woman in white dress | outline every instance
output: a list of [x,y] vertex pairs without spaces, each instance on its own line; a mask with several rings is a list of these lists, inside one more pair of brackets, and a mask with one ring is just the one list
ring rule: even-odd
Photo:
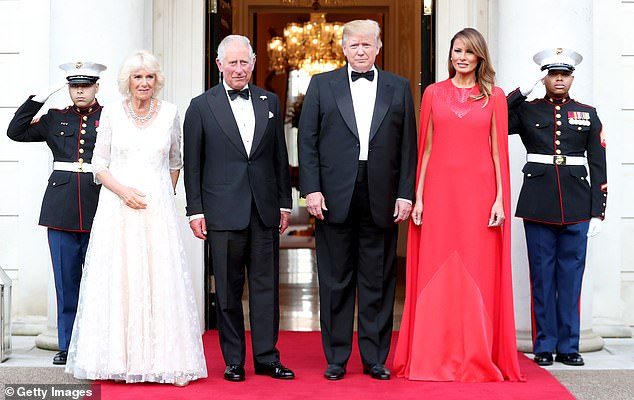
[[119,73],[119,90],[126,98],[103,108],[92,163],[95,180],[103,185],[90,239],[81,285],[78,308],[65,371],[81,379],[109,379],[128,382],[160,382],[183,386],[193,380],[207,376],[198,317],[192,283],[179,233],[175,209],[174,190],[182,164],[180,148],[181,128],[176,106],[155,97],[165,83],[158,62],[150,53],[140,51],[126,60]]

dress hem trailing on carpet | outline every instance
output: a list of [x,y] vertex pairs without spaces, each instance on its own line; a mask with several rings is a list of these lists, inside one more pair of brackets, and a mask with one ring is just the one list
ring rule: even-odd
[[510,190],[506,99],[501,89],[495,87],[487,105],[483,108],[484,100],[472,101],[468,91],[454,87],[450,79],[428,87],[424,93],[421,109],[417,176],[420,176],[421,164],[430,118],[433,118],[433,143],[425,180],[423,218],[421,227],[410,222],[408,233],[406,295],[402,323],[394,359],[394,375],[412,380],[480,382],[499,381],[523,381],[517,356],[511,273],[510,222],[498,228],[487,228],[486,224],[495,196],[495,174],[488,141],[491,124],[496,125],[505,217],[510,218]]

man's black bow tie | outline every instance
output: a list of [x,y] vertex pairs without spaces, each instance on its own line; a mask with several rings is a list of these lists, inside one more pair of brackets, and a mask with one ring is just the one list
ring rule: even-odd
[[231,89],[227,91],[229,96],[231,100],[234,100],[239,96],[247,100],[249,100],[250,94],[248,89],[237,90],[235,89]]
[[374,77],[374,70],[369,70],[371,71],[364,72],[362,73],[354,71],[351,72],[351,79],[353,82],[359,79],[360,78],[364,78],[370,81],[373,81]]

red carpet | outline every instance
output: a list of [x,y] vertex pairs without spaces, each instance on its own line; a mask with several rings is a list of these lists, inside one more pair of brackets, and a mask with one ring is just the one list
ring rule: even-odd
[[281,332],[278,345],[284,364],[295,371],[297,379],[289,381],[276,380],[265,376],[254,375],[249,345],[247,345],[246,381],[237,383],[228,382],[223,379],[224,365],[221,355],[216,331],[210,331],[203,335],[209,378],[196,381],[183,389],[165,384],[121,384],[108,381],[94,383],[101,385],[101,398],[105,400],[159,400],[194,399],[235,400],[245,399],[304,400],[312,399],[379,400],[389,399],[496,400],[532,400],[536,398],[563,400],[575,398],[553,376],[524,356],[520,355],[520,365],[522,372],[527,379],[526,383],[448,383],[411,381],[393,378],[389,381],[376,381],[363,374],[358,351],[355,346],[349,363],[346,378],[340,381],[328,381],[322,377],[326,364],[321,347],[320,332]]

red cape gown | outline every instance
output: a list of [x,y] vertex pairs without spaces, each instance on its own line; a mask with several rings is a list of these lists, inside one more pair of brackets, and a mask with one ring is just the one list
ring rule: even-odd
[[490,129],[494,118],[496,126],[503,191],[505,217],[510,219],[510,183],[509,176],[507,103],[503,91],[495,86],[487,105],[483,108],[484,100],[467,100],[471,91],[455,87],[450,79],[427,87],[421,103],[418,177],[430,117],[433,124],[432,150],[427,170],[423,195],[423,215],[421,227],[410,222],[408,233],[406,291],[405,305],[394,360],[394,370],[398,376],[414,380],[479,382],[484,381],[524,381],[519,369],[514,320],[510,246],[510,222],[498,228],[489,228],[487,224],[496,194],[495,172],[490,149]]

